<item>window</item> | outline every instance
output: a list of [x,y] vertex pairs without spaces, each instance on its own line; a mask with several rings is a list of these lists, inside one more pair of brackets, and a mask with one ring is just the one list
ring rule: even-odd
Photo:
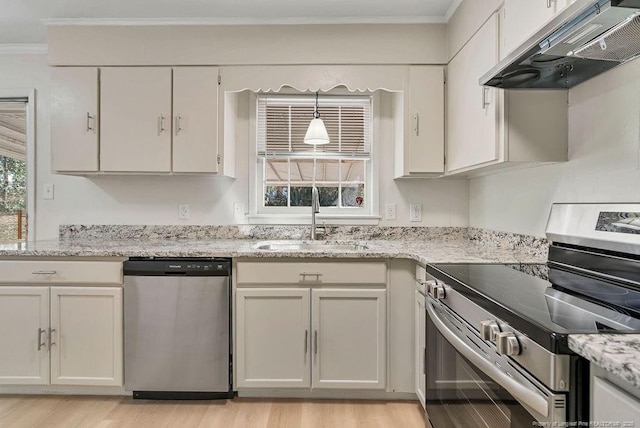
[[257,136],[257,171],[256,178],[257,214],[298,213],[307,213],[311,204],[311,193],[313,185],[318,188],[322,214],[348,216],[371,216],[373,207],[371,178],[372,160],[372,96],[320,96],[319,110],[330,137],[330,143],[322,146],[311,146],[304,143],[303,139],[314,111],[315,94],[301,95],[258,95],[256,120]]

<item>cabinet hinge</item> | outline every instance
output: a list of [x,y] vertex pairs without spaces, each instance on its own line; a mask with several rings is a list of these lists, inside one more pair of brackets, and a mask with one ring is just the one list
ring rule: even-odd
[[218,83],[220,86],[221,82],[221,77],[222,76],[218,75]]
[[221,162],[221,155],[217,155],[217,164],[220,164]]

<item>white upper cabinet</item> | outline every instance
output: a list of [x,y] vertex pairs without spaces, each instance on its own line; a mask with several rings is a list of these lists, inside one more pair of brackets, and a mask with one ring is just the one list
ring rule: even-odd
[[52,69],[52,97],[51,120],[52,170],[62,172],[95,172],[99,170],[98,154],[98,69],[94,67],[58,67]]
[[196,173],[218,173],[218,145],[217,136],[218,128],[217,124],[218,112],[218,67],[175,67],[173,71],[173,172]]
[[101,69],[100,128],[100,166],[102,171],[111,172],[171,172],[171,135],[172,131],[171,108],[171,89],[172,77],[170,68],[138,67],[115,67]]
[[501,46],[500,59],[503,59],[523,42],[531,36],[547,22],[573,2],[575,0],[505,0],[503,8],[501,12]]
[[52,71],[52,171],[73,174],[110,173],[176,173],[233,174],[233,150],[226,150],[225,168],[221,167],[222,156],[218,128],[218,67],[120,67],[54,67]]
[[507,167],[528,166],[538,163],[563,162],[567,160],[568,129],[568,92],[561,90],[514,90],[508,91],[479,85],[479,78],[498,62],[499,13],[497,12],[485,23],[449,64],[447,88],[447,175],[462,174],[472,176]]
[[408,72],[408,81],[403,97],[396,97],[396,100],[403,99],[404,105],[402,111],[403,120],[399,122],[403,128],[403,138],[396,141],[395,152],[395,171],[394,178],[441,175],[444,171],[444,66],[410,66]]
[[447,118],[448,143],[447,150],[447,171],[454,171],[480,164],[497,160],[498,152],[496,147],[499,94],[497,89],[480,86],[479,78],[498,62],[498,16],[494,14],[456,56],[449,64],[448,72],[447,95],[448,99]]

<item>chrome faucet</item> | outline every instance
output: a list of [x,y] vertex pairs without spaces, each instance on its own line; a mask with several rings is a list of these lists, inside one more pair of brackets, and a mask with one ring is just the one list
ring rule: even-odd
[[[316,240],[317,238],[318,232],[316,224],[316,214],[320,212],[320,206],[318,189],[314,186],[312,189],[311,208],[311,231],[310,240]],[[320,234],[324,235],[326,229],[322,225],[323,232],[320,232]]]

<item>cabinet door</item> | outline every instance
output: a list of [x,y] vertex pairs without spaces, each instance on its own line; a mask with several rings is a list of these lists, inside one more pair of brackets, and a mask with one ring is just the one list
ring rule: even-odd
[[262,288],[264,289],[236,289],[236,353],[237,387],[310,387],[309,353],[311,336],[309,330],[310,318],[310,289]]
[[409,71],[409,90],[404,94],[408,99],[408,105],[405,111],[405,131],[404,146],[401,152],[403,171],[396,171],[395,177],[405,177],[418,176],[422,174],[439,174],[444,172],[444,67],[438,66],[410,66]]
[[448,69],[447,98],[448,102],[447,115],[447,171],[454,171],[497,160],[499,158],[498,137],[500,90],[479,86],[479,78],[498,62],[498,17],[495,13],[483,26],[449,64]]
[[592,384],[593,401],[591,413],[591,420],[600,422],[604,424],[605,421],[614,421],[619,424],[610,426],[634,427],[636,423],[640,422],[640,400],[632,396],[622,389],[597,376],[592,377],[593,385]]
[[35,384],[44,385],[49,384],[49,356],[47,339],[49,323],[49,287],[22,287],[2,286],[0,290],[0,337],[2,341],[0,348],[0,384]]
[[386,289],[320,289],[312,292],[313,372],[312,376],[312,388],[381,389],[386,386]]
[[416,290],[415,293],[415,327],[414,325],[415,336],[415,392],[424,409],[425,407],[426,375],[425,365],[426,337],[426,317],[425,298],[423,294]]
[[84,171],[91,172],[98,171],[98,69],[90,67],[51,67],[52,77],[51,131],[52,157],[52,170],[57,171]]
[[67,385],[98,385],[121,386],[123,381],[123,358],[122,289],[118,287],[51,287],[51,327],[52,331],[51,356],[51,383]]
[[100,134],[100,163],[102,171],[115,172],[171,172],[171,95],[171,68],[131,67],[101,68],[100,81],[100,115],[101,119]]
[[530,37],[548,21],[568,5],[569,0],[505,0],[502,12],[502,20],[500,28],[501,40],[500,59],[505,58],[514,49]]
[[218,172],[218,148],[217,137],[218,71],[217,67],[179,67],[173,69],[173,104],[174,128],[173,145],[173,172],[214,173]]

